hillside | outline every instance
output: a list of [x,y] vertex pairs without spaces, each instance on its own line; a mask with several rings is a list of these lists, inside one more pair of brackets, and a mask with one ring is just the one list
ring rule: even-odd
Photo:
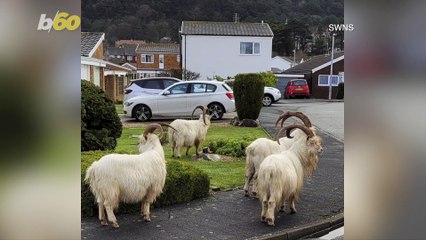
[[[343,0],[253,0],[181,0],[177,1],[169,0],[82,0],[81,4],[82,10],[82,31],[100,31],[105,32],[109,45],[118,39],[141,39],[156,42],[161,38],[167,36],[178,43],[178,31],[182,20],[233,21],[234,13],[238,13],[241,22],[259,22],[263,20],[271,25],[275,34],[274,43],[280,40],[280,35],[285,35],[288,39],[289,29],[292,35],[297,32],[303,40],[311,34],[324,31],[329,23],[343,22]],[[287,55],[292,41],[285,40],[281,47],[274,50]],[[292,27],[288,29],[284,24],[286,20]]]

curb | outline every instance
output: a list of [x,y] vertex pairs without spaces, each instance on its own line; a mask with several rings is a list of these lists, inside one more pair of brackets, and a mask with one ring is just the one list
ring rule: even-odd
[[267,234],[260,236],[250,238],[247,240],[289,240],[305,238],[314,238],[322,236],[340,227],[344,226],[344,215],[345,214],[341,213],[336,215],[329,218],[312,223],[306,224],[289,230],[279,231]]

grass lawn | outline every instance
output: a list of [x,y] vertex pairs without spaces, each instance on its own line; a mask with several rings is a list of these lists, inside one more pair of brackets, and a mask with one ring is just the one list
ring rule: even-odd
[[120,114],[124,114],[123,109],[123,105],[121,104],[115,104],[115,108],[117,113]]
[[[207,173],[209,175],[211,182],[211,186],[218,187],[222,189],[231,188],[241,186],[244,184],[245,165],[245,158],[234,158],[230,160],[214,162],[208,161],[194,161],[191,156],[195,153],[195,149],[193,146],[190,151],[190,157],[185,157],[185,149],[181,149],[182,161],[186,161]],[[243,128],[230,126],[225,127],[217,126],[210,126],[206,139],[203,146],[207,146],[209,142],[224,139],[254,139],[260,137],[269,137],[262,128]],[[118,142],[115,152],[124,153],[137,154],[138,152],[137,146],[138,142],[138,138],[131,137],[134,135],[139,135],[143,133],[143,128],[123,128],[123,132]],[[164,147],[166,160],[172,160],[172,149],[167,143]],[[82,156],[84,158],[94,158],[89,161],[91,162],[99,159],[99,154],[84,153],[83,151]]]

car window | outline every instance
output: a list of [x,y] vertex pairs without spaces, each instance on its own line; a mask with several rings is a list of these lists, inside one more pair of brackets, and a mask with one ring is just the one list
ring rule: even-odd
[[191,84],[192,88],[191,93],[205,93],[206,91],[207,84],[199,83],[194,83],[196,84]]
[[231,87],[225,83],[222,84],[223,88],[225,88],[226,91],[232,91]]
[[173,87],[169,89],[169,90],[171,94],[183,94],[187,92],[188,84],[180,84],[178,85]]
[[295,80],[297,81],[293,81],[293,86],[302,86],[306,85],[306,81],[304,80]]
[[149,89],[163,89],[161,85],[159,80],[147,80],[143,87]]
[[215,91],[217,87],[215,85],[207,84],[206,92],[215,92]]
[[166,88],[172,85],[177,82],[179,82],[175,80],[165,79],[164,81],[163,79],[164,88]]

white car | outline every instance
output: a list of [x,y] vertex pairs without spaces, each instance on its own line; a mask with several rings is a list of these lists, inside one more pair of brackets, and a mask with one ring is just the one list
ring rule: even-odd
[[281,93],[279,89],[271,87],[265,87],[264,90],[263,106],[271,106],[271,104],[280,100],[281,98]]
[[146,93],[156,94],[160,92],[166,88],[182,80],[170,77],[153,77],[151,78],[145,78],[132,80],[129,85],[125,88],[124,93],[125,94],[124,101],[128,100],[129,99],[140,95]]
[[146,121],[152,118],[159,117],[177,117],[190,116],[195,108],[199,105],[207,106],[209,115],[211,115],[213,120],[221,119],[224,113],[235,111],[235,102],[232,90],[226,83],[215,81],[185,81],[176,83],[157,94],[143,94],[124,101],[124,106],[123,110],[125,115],[129,117],[134,118],[138,121]]

